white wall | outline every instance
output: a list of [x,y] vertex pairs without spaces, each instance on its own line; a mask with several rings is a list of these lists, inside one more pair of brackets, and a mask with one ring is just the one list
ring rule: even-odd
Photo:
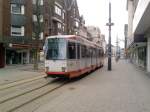
[[134,33],[136,29],[144,13],[146,9],[149,4],[150,0],[139,0],[137,7],[135,11],[133,22],[133,31]]
[[147,72],[150,72],[150,37],[148,38],[147,39]]
[[132,33],[133,29],[133,18],[134,12],[133,1],[131,1],[129,0],[128,3],[128,33],[127,46],[129,46],[133,40],[133,31]]

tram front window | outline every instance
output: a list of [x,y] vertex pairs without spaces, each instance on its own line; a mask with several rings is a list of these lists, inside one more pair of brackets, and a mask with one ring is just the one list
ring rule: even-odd
[[54,60],[55,58],[55,60],[59,59],[57,60],[62,59],[66,59],[66,41],[63,39],[55,38],[51,38],[53,39],[48,39],[48,49],[46,55],[46,59],[49,60]]

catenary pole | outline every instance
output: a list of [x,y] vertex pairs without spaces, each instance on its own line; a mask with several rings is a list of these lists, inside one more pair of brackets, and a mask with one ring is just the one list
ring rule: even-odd
[[112,54],[111,51],[112,53],[111,48],[111,26],[113,26],[115,24],[111,22],[111,2],[109,2],[109,22],[106,24],[109,28],[109,38],[108,43],[109,41],[108,46],[108,70],[111,71],[112,69],[111,55]]

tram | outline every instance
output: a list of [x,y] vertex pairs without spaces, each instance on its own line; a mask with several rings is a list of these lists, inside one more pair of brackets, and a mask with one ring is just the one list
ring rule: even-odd
[[103,66],[104,62],[104,57],[103,48],[96,44],[80,36],[74,35],[58,35],[54,36],[50,36],[46,38],[44,47],[45,61],[45,71],[48,77],[49,76],[54,78],[57,77],[66,77],[71,78],[78,77],[81,75],[85,74],[85,73],[93,71]]

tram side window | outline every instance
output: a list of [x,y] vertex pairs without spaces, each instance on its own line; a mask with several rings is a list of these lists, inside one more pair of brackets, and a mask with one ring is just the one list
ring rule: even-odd
[[76,44],[74,43],[69,42],[68,45],[68,59],[76,59]]
[[77,44],[77,58],[80,59],[80,44]]
[[102,49],[100,51],[100,56],[103,57],[104,55],[104,53]]
[[96,49],[94,47],[93,52],[93,57],[96,57]]
[[105,51],[101,50],[102,54],[102,58],[104,56],[104,52]]
[[95,47],[95,58],[97,58],[97,49]]
[[92,55],[92,51],[90,47],[89,49],[89,56],[91,59]]
[[89,58],[90,58],[90,48],[87,47],[86,50],[86,57]]
[[99,54],[98,52],[99,55],[97,56],[101,57],[101,50],[99,48]]
[[82,58],[85,58],[86,56],[86,46],[82,45],[82,52],[81,50],[82,54]]

